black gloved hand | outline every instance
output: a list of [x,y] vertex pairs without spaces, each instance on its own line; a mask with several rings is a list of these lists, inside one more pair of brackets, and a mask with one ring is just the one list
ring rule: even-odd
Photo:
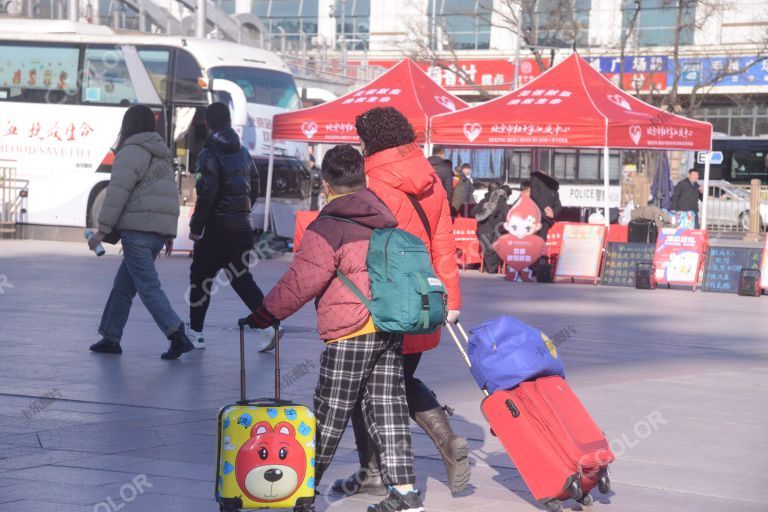
[[237,322],[239,326],[246,325],[253,329],[264,329],[271,326],[279,325],[279,321],[265,306],[260,306],[249,316],[241,319]]

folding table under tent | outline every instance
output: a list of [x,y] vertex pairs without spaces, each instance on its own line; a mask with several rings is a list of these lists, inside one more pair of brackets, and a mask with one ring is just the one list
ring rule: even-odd
[[[449,93],[437,84],[410,59],[406,58],[380,76],[359,89],[329,102],[297,111],[275,115],[273,119],[272,140],[285,140],[322,143],[359,143],[355,127],[355,117],[375,107],[393,106],[408,118],[414,128],[418,143],[428,144],[429,124],[433,116],[467,108],[467,104]],[[265,206],[264,232],[268,230],[274,160],[274,141],[270,148]]]
[[[699,151],[711,151],[712,124],[675,115],[650,105],[619,89],[576,53],[525,85],[506,95],[476,106],[459,111],[436,116],[431,122],[430,142],[444,145],[494,147],[554,147],[603,148],[603,162],[605,222],[609,226],[609,148]],[[706,158],[703,189],[708,190],[710,163]],[[704,194],[702,213],[702,227],[706,229],[707,194]]]

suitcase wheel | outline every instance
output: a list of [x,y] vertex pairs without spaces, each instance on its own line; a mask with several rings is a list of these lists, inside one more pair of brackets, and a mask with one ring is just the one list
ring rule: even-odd
[[583,493],[578,480],[574,480],[568,487],[567,491],[570,497],[575,500],[579,500],[583,498]]
[[579,503],[584,506],[590,506],[592,505],[594,501],[591,495],[587,494],[582,499],[578,500]]
[[559,500],[551,500],[545,504],[546,507],[549,512],[562,512],[562,502]]
[[603,475],[605,476],[601,477],[598,483],[598,489],[602,494],[606,494],[611,491],[611,486],[610,479],[607,475]]

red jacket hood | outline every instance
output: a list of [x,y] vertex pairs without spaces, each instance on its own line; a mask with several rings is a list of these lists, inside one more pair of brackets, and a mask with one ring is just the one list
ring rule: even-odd
[[413,143],[378,152],[365,160],[365,172],[368,177],[376,179],[390,186],[407,194],[421,196],[431,188],[435,181],[433,168],[417,144]]

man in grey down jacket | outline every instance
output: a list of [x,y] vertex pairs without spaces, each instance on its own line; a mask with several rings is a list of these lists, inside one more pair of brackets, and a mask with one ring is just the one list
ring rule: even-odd
[[[190,276],[190,338],[197,348],[204,348],[203,327],[217,273],[223,269],[231,285],[251,312],[262,305],[263,294],[255,282],[249,268],[254,239],[251,210],[259,194],[259,179],[258,172],[248,151],[242,147],[237,133],[232,129],[229,109],[225,104],[217,102],[208,107],[205,114],[207,126],[211,133],[198,157],[196,179],[197,202],[190,224],[190,238],[195,241]],[[274,329],[267,329],[261,332],[266,339],[262,350],[269,350]]]

